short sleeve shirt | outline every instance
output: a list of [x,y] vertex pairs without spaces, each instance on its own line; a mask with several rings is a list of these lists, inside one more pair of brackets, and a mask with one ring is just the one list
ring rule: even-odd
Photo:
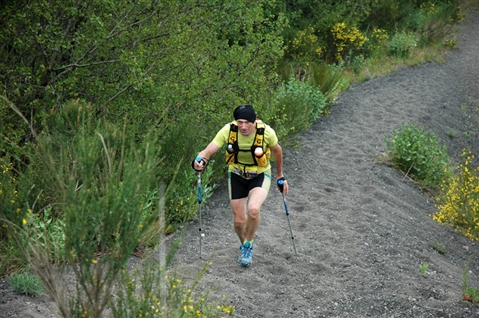
[[[230,128],[231,123],[228,123],[219,131],[213,140],[213,143],[220,148],[224,146],[228,143]],[[263,123],[265,127],[265,129],[263,141],[266,148],[274,146],[278,144],[278,139],[276,134],[274,130],[269,126]],[[254,133],[249,136],[244,136],[238,131],[238,145],[240,149],[250,149],[253,144],[256,133]],[[238,154],[238,161],[247,164],[255,164],[250,151],[240,151]],[[266,167],[261,167],[255,166],[250,168],[255,169],[258,173],[262,173],[271,169],[269,160]],[[242,169],[245,167],[240,164],[233,164],[229,166],[229,171],[233,171],[235,167]]]

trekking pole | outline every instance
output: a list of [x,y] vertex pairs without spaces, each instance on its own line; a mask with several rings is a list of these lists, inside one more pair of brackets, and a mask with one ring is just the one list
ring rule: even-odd
[[[202,233],[202,222],[201,213],[202,193],[202,186],[201,175],[201,171],[198,171],[197,175],[198,179],[197,179],[198,199],[198,208],[199,226],[199,230],[200,238],[199,242],[200,250],[200,259],[202,259],[202,240],[204,236],[204,233]],[[202,159],[201,157],[197,157],[196,159],[199,163]]]
[[281,193],[282,193],[283,201],[287,218],[290,232],[294,250],[296,255],[297,255],[297,253],[295,245],[294,236],[293,234],[289,216],[289,212],[288,207],[285,196],[283,192],[284,183],[284,179],[280,179],[277,183]]

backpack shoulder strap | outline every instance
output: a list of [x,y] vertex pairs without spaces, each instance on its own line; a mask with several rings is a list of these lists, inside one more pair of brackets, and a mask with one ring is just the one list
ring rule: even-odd
[[264,134],[265,130],[265,126],[263,122],[258,120],[256,124],[256,133],[254,142],[253,147],[263,147]]
[[233,121],[230,125],[229,137],[228,138],[228,143],[233,145],[237,143],[236,142],[238,137],[238,126],[236,121]]

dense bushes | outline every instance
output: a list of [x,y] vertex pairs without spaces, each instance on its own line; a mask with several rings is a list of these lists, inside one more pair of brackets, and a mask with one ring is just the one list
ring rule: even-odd
[[296,60],[299,58],[310,62],[322,60],[332,63],[337,63],[343,61],[348,65],[357,56],[371,57],[377,49],[377,30],[385,34],[390,38],[396,38],[391,53],[403,55],[410,53],[411,41],[416,35],[422,44],[443,40],[451,31],[452,25],[460,21],[463,17],[460,7],[460,1],[401,1],[391,0],[369,1],[358,0],[343,2],[290,0],[281,2],[284,8],[290,23],[284,34],[287,44],[286,57]]
[[[211,128],[230,120],[233,106],[246,101],[267,108],[264,95],[270,84],[274,62],[282,55],[280,33],[284,22],[280,15],[268,18],[262,9],[263,2],[238,1],[208,6],[190,0],[169,2],[147,1],[136,4],[117,4],[96,0],[86,2],[42,1],[27,4],[9,3],[1,13],[0,79],[3,84],[1,88],[0,126],[2,130],[2,159],[5,166],[13,165],[17,168],[29,160],[28,145],[38,143],[31,131],[36,131],[38,135],[53,129],[57,131],[55,137],[58,147],[76,137],[76,126],[65,126],[65,116],[72,120],[78,115],[74,110],[68,111],[73,99],[88,104],[91,121],[101,121],[128,140],[142,141],[150,129],[154,128],[161,137],[157,146],[164,150],[156,173],[157,181],[167,183],[173,180],[177,171],[182,171],[167,193],[166,208],[168,221],[172,223],[184,221],[192,217],[190,187],[190,180],[184,180],[183,171],[189,171],[189,158],[197,151],[201,142],[212,138],[214,133]],[[56,205],[56,194],[45,195],[41,206]],[[188,203],[186,209],[177,209],[180,202]]]
[[[349,83],[348,70],[358,75],[368,62],[387,54],[407,58],[419,46],[443,40],[451,25],[461,19],[461,12],[456,1],[437,1],[355,0],[346,2],[305,0],[259,1],[146,1],[120,4],[96,0],[80,2],[43,0],[30,3],[8,2],[0,13],[0,135],[0,219],[0,254],[4,255],[0,269],[0,275],[19,267],[26,259],[37,266],[78,262],[77,275],[82,286],[77,286],[79,298],[60,308],[63,314],[88,312],[100,314],[111,293],[110,284],[117,280],[134,288],[120,277],[125,260],[135,248],[156,245],[161,232],[175,230],[174,225],[194,218],[196,213],[195,176],[190,167],[191,158],[212,139],[217,129],[232,118],[232,110],[239,103],[254,103],[259,117],[272,126],[281,138],[306,129],[332,105],[336,97]],[[440,165],[432,164],[416,151],[414,160],[396,163],[432,185],[441,179]],[[213,158],[203,177],[205,200],[223,171],[223,158]],[[177,301],[192,315],[191,305],[202,312],[220,315],[232,313],[233,308],[222,306],[216,311],[201,299],[193,305],[183,299]],[[140,301],[131,293],[116,296],[130,299],[123,312],[145,310],[154,299]],[[447,159],[438,147],[434,159],[443,164]],[[106,296],[88,303],[83,301],[96,292]],[[53,272],[37,269],[45,283]],[[434,150],[435,143],[426,135],[423,141],[431,141]],[[59,291],[50,286],[48,292],[53,294]],[[108,284],[97,284],[106,277]]]

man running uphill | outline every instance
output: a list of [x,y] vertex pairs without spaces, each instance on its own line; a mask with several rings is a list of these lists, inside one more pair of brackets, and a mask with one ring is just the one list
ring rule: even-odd
[[260,221],[260,209],[268,194],[271,183],[271,173],[270,156],[272,152],[277,172],[277,181],[284,180],[283,193],[288,194],[288,185],[283,175],[282,154],[282,149],[278,143],[278,139],[275,132],[272,128],[256,118],[254,108],[250,105],[241,105],[236,108],[233,113],[235,121],[227,124],[219,131],[214,139],[205,149],[200,152],[192,164],[194,169],[198,171],[203,170],[209,158],[226,144],[226,162],[229,166],[228,173],[228,185],[230,202],[234,217],[234,228],[241,243],[239,250],[238,262],[243,266],[248,267],[252,264],[252,257],[254,245],[253,241]]

